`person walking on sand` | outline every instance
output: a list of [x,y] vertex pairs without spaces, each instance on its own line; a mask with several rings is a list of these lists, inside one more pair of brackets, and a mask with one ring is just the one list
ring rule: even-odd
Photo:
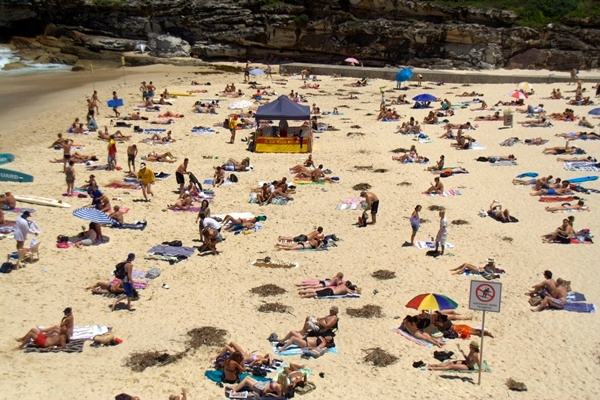
[[118,111],[118,101],[119,99],[116,91],[113,91],[113,99],[114,103],[113,110],[115,112],[115,116],[116,118],[120,117],[121,114]]
[[362,220],[362,226],[366,226],[367,222],[366,221],[366,213],[370,210],[372,219],[370,223],[372,225],[376,224],[376,218],[378,211],[379,204],[379,200],[377,196],[372,192],[362,191],[359,196],[365,198],[367,206],[363,213]]
[[419,212],[421,211],[422,207],[421,205],[417,205],[411,215],[410,220],[410,224],[412,229],[412,233],[410,243],[411,246],[414,246],[414,240],[417,232],[418,232],[420,225],[420,219]]
[[175,174],[176,176],[176,181],[179,185],[180,197],[183,197],[184,191],[185,179],[184,175],[189,175],[189,171],[188,173],[187,168],[189,162],[189,158],[185,158],[183,163],[178,167]]
[[421,87],[422,86],[422,82],[423,76],[420,74],[419,73],[417,77],[418,79],[418,84],[417,82],[418,87]]
[[95,89],[91,98],[93,108],[95,109],[96,113],[98,116],[100,115],[99,110],[99,102],[98,94],[96,90]]
[[151,189],[151,185],[157,180],[153,172],[148,168],[147,168],[145,163],[140,163],[140,169],[137,174],[137,179],[141,182],[142,190],[143,195],[146,202],[150,201],[147,196],[149,194],[155,196]]
[[116,156],[117,150],[115,138],[114,134],[110,136],[109,142],[107,147],[108,155],[108,170],[115,170],[117,166],[117,161]]
[[447,239],[447,233],[448,235],[447,226],[447,221],[445,215],[445,209],[439,210],[440,223],[440,227],[437,234],[435,241],[435,252],[438,253],[438,249],[441,245],[441,251],[439,254],[443,256]]
[[136,173],[135,160],[138,153],[137,145],[133,144],[128,147],[127,152],[129,173]]
[[66,173],[66,169],[71,157],[71,148],[73,141],[74,140],[68,139],[63,139],[59,146],[61,146],[63,150],[63,172]]
[[268,62],[266,72],[266,77],[271,79],[272,80],[273,80],[272,73],[272,68],[270,64]]
[[236,133],[238,122],[238,117],[236,114],[234,117],[230,119],[229,125],[230,133],[231,133],[230,144],[234,144]]
[[75,161],[71,160],[69,162],[69,166],[66,168],[65,173],[66,180],[67,186],[67,195],[69,196],[73,196],[75,177],[74,162]]
[[[124,294],[118,297],[112,305],[111,310],[114,311],[118,303],[127,298],[127,308],[130,312],[135,310],[131,308],[131,299],[133,296],[133,290],[134,290],[132,277],[133,265],[132,263],[135,259],[135,253],[129,253],[124,265],[125,271],[124,277],[115,276],[122,281]],[[118,267],[117,267],[116,274],[117,275]]]

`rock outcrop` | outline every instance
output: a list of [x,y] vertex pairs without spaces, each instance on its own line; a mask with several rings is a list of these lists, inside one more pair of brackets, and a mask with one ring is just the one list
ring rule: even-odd
[[600,68],[600,18],[566,19],[563,24],[538,30],[515,25],[518,16],[513,11],[467,7],[451,7],[425,1],[379,0],[264,1],[260,0],[0,0],[0,33],[13,36],[37,36],[37,42],[18,37],[13,40],[15,46],[29,46],[31,51],[46,51],[62,62],[73,63],[73,58],[118,60],[122,53],[133,51],[138,44],[145,44],[151,50],[151,57],[139,62],[176,57],[214,58],[243,60],[249,58],[334,63],[351,56],[370,66],[397,65],[438,68],[464,68],[487,69],[503,67],[512,68],[566,70],[573,68]]

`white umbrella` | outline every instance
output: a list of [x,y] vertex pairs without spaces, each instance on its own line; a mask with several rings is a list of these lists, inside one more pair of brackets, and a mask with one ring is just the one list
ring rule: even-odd
[[265,75],[265,73],[262,69],[258,68],[256,68],[249,71],[250,76],[251,75]]
[[254,103],[248,100],[239,100],[234,102],[228,106],[228,109],[235,110],[241,110],[246,109],[251,107],[255,104]]

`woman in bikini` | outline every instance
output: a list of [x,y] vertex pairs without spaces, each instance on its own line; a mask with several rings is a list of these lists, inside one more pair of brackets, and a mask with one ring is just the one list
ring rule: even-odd
[[467,271],[470,271],[471,273],[486,274],[496,274],[502,271],[497,269],[495,264],[495,260],[492,258],[488,258],[486,265],[482,267],[480,267],[467,263],[465,263],[451,270],[456,275],[462,274]]
[[294,243],[278,243],[274,246],[278,248],[278,249],[289,250],[317,249],[324,245],[324,241],[314,238],[304,242]]
[[236,341],[232,341],[224,347],[215,359],[216,360],[224,356],[228,353],[235,354],[235,352],[239,352],[242,356],[242,361],[249,364],[249,367],[253,367],[257,365],[265,365],[269,366],[272,365],[272,359],[271,355],[267,353],[263,356],[255,353],[250,353],[243,350],[240,345],[235,342]]
[[494,199],[488,210],[488,215],[495,217],[498,220],[500,220],[504,222],[510,221],[510,214],[508,209],[503,209],[502,205]]
[[250,159],[251,158],[247,157],[240,162],[239,162],[232,158],[229,158],[227,162],[222,165],[222,168],[227,171],[245,171],[249,168],[250,164]]
[[579,200],[577,204],[576,205],[572,205],[569,203],[564,203],[560,206],[556,207],[548,207],[550,206],[545,207],[545,210],[549,212],[573,211],[589,211],[589,207],[585,205],[584,200]]
[[307,298],[322,297],[340,295],[351,294],[355,294],[360,293],[360,290],[354,285],[349,281],[347,281],[343,284],[333,287],[327,287],[319,289],[310,288],[308,289],[300,289],[298,293],[301,298]]
[[106,294],[110,295],[111,294],[118,295],[124,293],[124,289],[123,289],[121,280],[117,280],[117,283],[113,284],[99,281],[95,285],[87,287],[85,290],[90,290],[94,294],[102,294],[102,295]]
[[289,339],[284,342],[280,342],[277,344],[277,348],[280,352],[284,351],[290,347],[290,346],[295,345],[302,349],[323,349],[328,348],[334,346],[334,341],[332,336],[327,336],[309,337],[305,337],[298,332],[294,332],[294,333]]
[[280,374],[276,382],[262,381],[258,381],[248,376],[243,379],[239,384],[233,387],[226,387],[225,392],[231,396],[241,390],[246,386],[260,395],[268,397],[270,396],[279,398],[283,396],[284,393],[287,393],[288,387],[288,379],[284,374]]
[[429,370],[439,371],[456,370],[474,370],[476,365],[481,369],[481,362],[479,358],[479,345],[476,341],[472,341],[469,346],[470,351],[466,355],[463,350],[459,348],[465,359],[438,364],[430,364],[428,367]]
[[344,283],[343,277],[343,273],[339,271],[332,279],[316,280],[303,280],[300,284],[296,284],[298,290],[305,289],[322,289],[326,287],[333,287],[338,286]]
[[245,372],[245,370],[242,353],[235,350],[223,363],[224,382],[230,384],[235,384],[239,382],[240,373],[241,374]]
[[443,347],[444,343],[437,340],[427,333],[417,327],[418,317],[409,315],[405,317],[405,318],[399,328],[416,338],[420,340],[428,342],[433,344],[439,347]]
[[176,161],[176,157],[171,154],[173,153],[169,152],[166,152],[162,154],[158,154],[157,152],[152,152],[143,158],[143,159],[147,161],[156,162],[162,162],[173,163]]

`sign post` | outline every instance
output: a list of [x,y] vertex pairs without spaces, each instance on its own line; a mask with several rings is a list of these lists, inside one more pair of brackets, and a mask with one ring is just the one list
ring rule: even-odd
[[479,281],[473,280],[471,283],[469,301],[469,309],[482,311],[483,315],[482,320],[480,352],[479,357],[481,365],[478,376],[478,386],[481,382],[481,376],[483,364],[483,357],[485,330],[485,321],[486,311],[495,312],[500,312],[502,283],[497,282]]

